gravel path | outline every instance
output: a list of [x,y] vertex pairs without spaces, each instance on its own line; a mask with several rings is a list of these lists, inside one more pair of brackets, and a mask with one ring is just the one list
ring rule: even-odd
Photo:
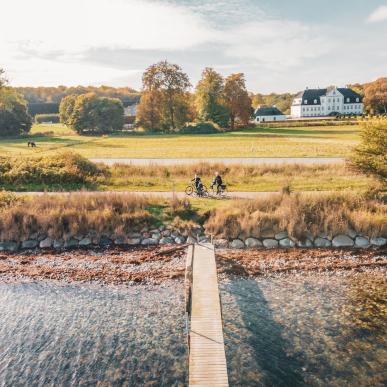
[[330,157],[323,157],[319,158],[311,157],[300,158],[258,157],[255,158],[251,157],[245,158],[191,158],[177,159],[169,158],[171,159],[151,158],[91,158],[91,162],[103,163],[107,165],[112,165],[118,163],[122,164],[143,165],[185,165],[203,162],[212,163],[222,163],[228,165],[235,164],[252,165],[275,164],[301,164],[305,165],[318,164],[327,165],[325,164],[340,163],[346,162],[344,158]]

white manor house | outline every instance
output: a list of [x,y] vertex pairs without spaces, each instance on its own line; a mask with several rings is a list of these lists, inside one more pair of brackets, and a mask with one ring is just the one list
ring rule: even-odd
[[297,94],[293,101],[291,108],[291,114],[292,118],[312,117],[321,117],[338,114],[347,115],[362,115],[364,108],[361,95],[349,88],[339,88],[332,86],[325,89],[307,89]]

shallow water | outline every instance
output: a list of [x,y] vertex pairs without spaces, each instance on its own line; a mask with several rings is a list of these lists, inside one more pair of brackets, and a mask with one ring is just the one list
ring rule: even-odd
[[187,376],[186,367],[187,358],[185,330],[183,288],[181,283],[176,282],[170,285],[148,287],[138,286],[129,288],[70,285],[64,286],[42,283],[16,284],[0,284],[0,386],[63,386],[78,385],[93,386],[98,384],[117,386],[127,385],[172,386],[185,384]]
[[387,356],[386,319],[386,296],[387,285],[382,273],[376,274],[357,273],[349,275],[289,275],[276,278],[242,279],[225,281],[220,285],[225,329],[226,354],[228,365],[230,385],[237,386],[383,386],[387,384],[386,365]]

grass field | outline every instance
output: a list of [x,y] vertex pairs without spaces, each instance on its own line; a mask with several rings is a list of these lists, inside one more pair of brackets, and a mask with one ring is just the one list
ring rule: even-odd
[[155,135],[133,134],[116,134],[105,136],[79,136],[63,125],[57,124],[50,125],[34,125],[31,132],[33,139],[37,144],[37,148],[32,149],[27,147],[27,139],[0,139],[0,155],[9,156],[53,155],[60,150],[71,150],[89,158],[194,158],[221,157],[227,158],[238,157],[346,157],[359,139],[359,126],[338,126],[283,128],[257,128],[240,131],[208,135]]

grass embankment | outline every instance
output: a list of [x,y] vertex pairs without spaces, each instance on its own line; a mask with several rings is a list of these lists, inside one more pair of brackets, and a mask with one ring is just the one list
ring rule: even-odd
[[361,195],[351,194],[318,194],[314,195],[300,194],[285,195],[277,194],[270,197],[251,200],[216,201],[216,207],[211,210],[206,209],[202,201],[194,202],[174,200],[170,201],[160,198],[131,195],[119,195],[110,193],[102,195],[88,194],[75,194],[59,196],[51,196],[15,197],[10,194],[0,194],[0,240],[20,240],[36,235],[47,235],[53,238],[69,237],[94,231],[96,235],[110,234],[125,235],[134,231],[139,231],[144,227],[154,227],[164,223],[169,223],[180,229],[191,228],[195,223],[204,225],[206,232],[214,235],[235,238],[241,235],[263,237],[268,233],[286,230],[294,237],[303,238],[309,231],[314,235],[325,233],[333,236],[351,229],[369,236],[387,236],[387,205],[379,201],[367,199]]
[[26,138],[16,139],[0,139],[0,154],[6,156],[29,156],[54,155],[58,150],[69,149],[89,158],[201,158],[218,157],[222,158],[243,157],[347,157],[352,147],[358,143],[359,125],[294,127],[268,128],[259,127],[232,132],[202,135],[180,134],[128,134],[120,133],[102,136],[81,136],[60,124],[51,125],[34,125],[31,132],[33,139],[37,144],[37,148],[27,148]]
[[296,191],[323,190],[363,190],[372,185],[371,179],[352,171],[343,164],[321,165],[260,165],[256,166],[236,165],[227,166],[220,164],[199,163],[191,165],[169,166],[149,166],[115,165],[111,167],[96,165],[76,154],[66,152],[51,156],[45,156],[30,158],[0,158],[0,188],[12,191],[59,191],[64,190],[73,191],[83,188],[89,190],[136,191],[146,191],[183,192],[195,173],[200,174],[205,185],[210,186],[215,170],[220,172],[228,186],[229,191],[239,192],[278,191],[283,187],[290,185],[291,189]]
[[251,200],[244,200],[234,201],[212,210],[206,223],[206,230],[211,234],[235,238],[239,236],[263,236],[267,233],[271,234],[285,230],[292,236],[301,239],[305,237],[310,233],[315,237],[321,233],[331,237],[341,233],[345,233],[350,229],[368,236],[387,236],[387,205],[381,201],[368,199],[359,194],[341,193],[322,193],[313,195],[309,194],[301,194],[285,195],[277,194],[270,197]]

